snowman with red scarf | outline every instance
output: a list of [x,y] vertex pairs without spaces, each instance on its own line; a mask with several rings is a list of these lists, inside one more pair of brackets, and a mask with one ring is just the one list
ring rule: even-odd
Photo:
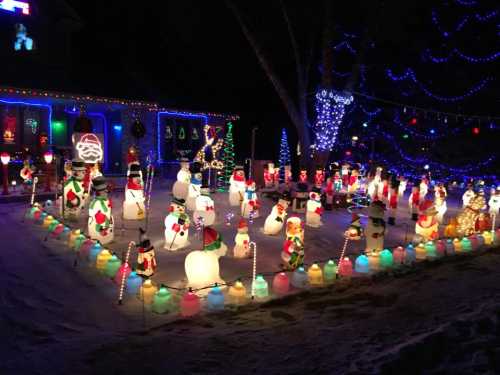
[[317,228],[323,225],[321,218],[323,212],[323,208],[321,202],[321,190],[315,186],[309,194],[309,199],[306,206],[306,225],[312,227]]
[[89,207],[88,228],[89,237],[94,240],[98,241],[104,245],[113,241],[114,237],[114,222],[112,214],[112,203],[108,196],[107,185],[104,177],[100,176],[92,179],[92,187],[95,192],[95,197],[90,203]]
[[253,180],[249,179],[246,183],[246,188],[241,206],[241,216],[245,218],[250,218],[250,214],[254,219],[259,217],[260,202],[257,195],[256,191],[256,185]]
[[214,202],[210,195],[210,191],[207,185],[202,185],[200,191],[200,195],[196,199],[196,208],[193,214],[193,219],[195,223],[199,221],[201,217],[205,226],[210,226],[214,224],[216,216],[214,206]]
[[188,216],[185,212],[185,203],[184,199],[179,199],[174,197],[169,208],[169,213],[166,217],[164,222],[165,228],[165,243],[164,248],[168,250],[175,251],[188,246],[189,244],[188,238],[190,221]]
[[141,235],[141,241],[138,246],[138,253],[136,273],[141,276],[149,278],[155,273],[157,266],[154,247],[146,236]]
[[128,181],[125,190],[125,199],[123,203],[123,219],[128,220],[140,220],[144,219],[145,215],[145,200],[142,181],[141,174],[137,171],[131,171],[128,177]]
[[240,206],[242,201],[246,186],[245,183],[246,180],[244,170],[242,166],[236,166],[230,178],[229,197],[229,204],[232,206]]
[[83,160],[79,159],[73,159],[71,165],[72,175],[65,181],[63,190],[64,196],[63,195],[64,203],[64,218],[69,220],[78,221],[79,218],[84,208],[86,196],[84,191],[83,182],[85,175],[86,168]]

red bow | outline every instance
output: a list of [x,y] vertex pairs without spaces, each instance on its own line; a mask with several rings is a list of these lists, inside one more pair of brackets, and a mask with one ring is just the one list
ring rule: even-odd
[[206,209],[206,211],[214,211],[214,207],[212,206],[207,206]]

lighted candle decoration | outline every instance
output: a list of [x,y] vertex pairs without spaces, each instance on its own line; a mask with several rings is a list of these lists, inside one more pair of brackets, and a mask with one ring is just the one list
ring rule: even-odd
[[369,259],[366,255],[362,254],[356,258],[355,265],[355,272],[362,274],[368,274],[370,271]]
[[247,292],[245,287],[241,281],[237,280],[234,285],[230,286],[228,293],[230,301],[235,304],[243,304],[246,300],[246,294]]
[[120,265],[114,277],[114,281],[117,285],[121,285],[122,281],[123,279],[125,284],[128,278],[132,271],[130,267],[127,262],[125,262]]
[[54,219],[54,217],[50,215],[47,215],[43,221],[42,226],[43,228],[47,229],[51,223]]
[[311,286],[322,286],[324,282],[323,277],[323,273],[321,269],[317,263],[312,263],[314,264],[309,267],[307,274],[308,272],[308,280]]
[[84,259],[88,259],[88,258],[90,251],[90,250],[95,243],[92,239],[86,239],[80,247],[80,256]]
[[485,231],[481,234],[483,235],[485,245],[489,246],[490,245],[491,245],[493,241],[491,232],[487,231]]
[[416,248],[416,259],[419,260],[425,260],[427,256],[427,252],[426,251],[425,246],[423,243],[419,243]]
[[88,258],[90,264],[96,264],[97,257],[102,250],[102,247],[100,243],[98,242],[97,242],[91,247]]
[[201,307],[200,304],[199,298],[196,294],[192,292],[191,288],[183,297],[180,304],[181,311],[181,315],[184,317],[188,317],[193,316],[199,313]]
[[437,251],[436,246],[433,241],[428,241],[425,245],[426,255],[426,259],[433,260],[437,258]]
[[337,266],[334,261],[335,260],[330,259],[324,266],[323,273],[325,282],[327,283],[331,283],[335,282],[337,273]]
[[127,278],[126,285],[126,289],[125,289],[128,294],[137,294],[139,291],[142,284],[142,279],[140,276],[139,277],[135,271],[132,271]]
[[148,305],[152,304],[154,297],[155,294],[158,288],[152,283],[151,279],[146,279],[143,283],[140,289],[139,295],[140,299],[144,301],[144,304]]
[[277,274],[276,274],[273,280],[272,288],[274,293],[279,296],[280,296],[284,295],[288,293],[290,288],[290,281],[286,273],[285,272],[281,272]]
[[104,271],[105,275],[110,278],[114,278],[119,269],[121,265],[121,262],[119,258],[114,254],[113,254],[106,264]]
[[463,252],[468,252],[472,251],[472,245],[470,241],[467,237],[463,237],[461,241],[461,247]]
[[254,292],[254,295],[256,299],[264,299],[268,297],[269,295],[268,284],[267,282],[262,275],[257,275],[254,282],[253,283],[252,288]]
[[455,253],[455,247],[452,239],[447,239],[446,242],[446,255],[454,255]]
[[393,261],[393,256],[390,250],[388,249],[384,249],[384,250],[380,252],[379,260],[380,264],[380,267],[385,270],[393,267],[394,262]]
[[393,251],[393,257],[394,265],[397,266],[398,266],[404,263],[405,257],[405,251],[403,247],[401,246],[397,246]]
[[352,263],[348,257],[344,257],[339,263],[338,272],[340,276],[345,278],[349,278],[352,276],[353,272],[353,268]]
[[442,257],[446,254],[446,250],[445,241],[441,240],[438,240],[436,243],[436,253],[438,257]]
[[167,312],[173,308],[172,300],[172,296],[169,290],[165,286],[161,285],[158,291],[154,295],[152,305],[152,311],[159,314],[163,314]]
[[80,229],[76,229],[71,232],[68,239],[68,247],[73,248],[74,248],[74,244],[77,237],[81,234],[81,230]]
[[299,266],[293,273],[291,283],[292,286],[296,288],[301,289],[307,287],[308,283],[308,276],[303,267]]
[[409,264],[410,265],[416,261],[416,252],[414,247],[413,244],[409,243],[405,249],[405,264]]
[[224,308],[224,296],[220,288],[216,283],[213,288],[210,291],[207,296],[207,308],[211,311],[216,311],[223,310]]
[[112,256],[108,249],[103,249],[98,255],[96,261],[96,267],[99,272],[104,273],[107,262],[111,259]]

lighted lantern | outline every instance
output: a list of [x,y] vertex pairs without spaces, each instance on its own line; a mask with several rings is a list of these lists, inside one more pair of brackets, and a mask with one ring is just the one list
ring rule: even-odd
[[330,259],[325,265],[323,271],[324,279],[326,283],[331,283],[335,282],[337,273],[337,266],[334,261]]
[[432,259],[430,260],[437,258],[437,251],[436,246],[433,241],[428,241],[425,245],[426,255],[427,259]]
[[81,234],[81,230],[79,229],[75,229],[77,230],[72,231],[69,236],[68,239],[68,247],[73,248],[74,248],[76,238]]
[[99,272],[104,273],[106,266],[108,262],[111,258],[112,256],[108,249],[103,249],[97,256],[96,263],[96,267]]
[[362,274],[368,274],[370,271],[370,265],[368,257],[366,255],[362,254],[356,258],[355,265],[355,272]]
[[246,298],[246,289],[242,282],[239,280],[237,280],[234,285],[232,285],[229,289],[228,294],[230,298],[230,301],[235,304],[241,304],[245,302]]
[[446,251],[446,246],[444,241],[442,240],[438,240],[436,246],[436,252],[438,257],[442,257],[445,255]]
[[152,311],[159,314],[163,314],[169,311],[172,307],[172,296],[170,292],[163,284],[155,294],[153,300],[152,307]]
[[89,259],[88,258],[90,252],[90,249],[94,246],[95,242],[91,239],[86,239],[80,247],[79,253],[80,251],[80,256],[85,259]]
[[383,270],[384,269],[392,268],[394,262],[393,260],[393,256],[390,250],[386,249],[384,249],[384,250],[380,252],[379,258],[380,266]]
[[83,234],[79,234],[74,241],[74,248],[73,246],[74,251],[78,252],[80,250],[81,246],[85,241],[86,240],[86,236]]
[[276,274],[273,280],[272,289],[273,287],[273,292],[278,295],[284,295],[288,293],[290,288],[290,281],[286,273],[285,272],[281,272],[277,274]]
[[42,226],[44,228],[48,228],[51,223],[54,219],[54,217],[50,215],[47,215],[43,221]]
[[318,265],[317,263],[313,263],[313,264],[308,270],[308,280],[311,286],[319,286],[323,285],[323,273],[321,269]]
[[97,257],[102,250],[102,247],[100,243],[98,242],[96,242],[91,248],[88,257],[88,259],[91,264],[96,264]]
[[463,237],[461,241],[461,246],[462,252],[468,252],[472,251],[472,245],[470,241],[467,237]]
[[222,292],[220,287],[216,284],[215,284],[208,294],[207,299],[207,307],[210,311],[214,311],[223,310],[224,308],[224,296]]
[[113,254],[106,264],[104,272],[105,275],[110,278],[114,278],[119,269],[121,265],[121,262],[119,258],[114,254]]
[[453,244],[455,252],[460,252],[462,250],[461,245],[461,241],[457,238],[456,237],[453,241]]
[[353,268],[352,263],[348,257],[343,258],[339,263],[338,272],[341,277],[349,278],[351,277],[353,272]]
[[368,257],[369,263],[370,271],[375,272],[380,270],[380,262],[379,253],[375,252],[377,251],[373,251],[369,253],[367,257]]
[[135,271],[132,271],[127,278],[126,285],[126,289],[125,289],[128,294],[137,294],[139,291],[141,287],[142,283],[142,279],[140,276],[139,277]]
[[54,230],[51,233],[52,236],[54,237],[58,237],[63,233],[64,229],[64,225],[62,223],[58,223]]
[[267,282],[262,275],[257,275],[255,280],[253,283],[253,287],[254,293],[256,298],[259,299],[267,298],[269,295],[268,284]]
[[128,277],[132,271],[128,263],[125,263],[121,264],[116,273],[114,277],[114,282],[119,285],[121,285],[123,278],[128,279]]
[[180,304],[181,311],[181,315],[184,317],[188,317],[193,316],[199,313],[201,307],[200,304],[199,297],[191,291],[193,290],[191,288],[183,297]]
[[293,273],[291,283],[292,286],[296,288],[301,289],[306,287],[308,283],[308,276],[303,267],[299,266]]
[[154,297],[155,294],[158,289],[152,282],[151,279],[146,279],[143,283],[141,287],[140,286],[139,298],[144,301],[144,304],[148,305],[152,304]]
[[484,240],[484,244],[488,246],[491,245],[492,245],[493,241],[492,235],[490,231],[484,231],[482,235],[483,235]]
[[454,255],[455,253],[455,247],[452,239],[447,239],[446,242],[446,255]]
[[408,244],[405,250],[405,264],[411,264],[415,262],[416,260],[416,252],[414,247],[411,243],[409,244]]
[[401,246],[397,246],[393,251],[393,257],[394,265],[398,266],[399,265],[403,264],[405,260],[405,251],[403,247]]
[[416,259],[419,260],[424,260],[427,258],[427,254],[425,246],[423,243],[420,243],[416,248]]

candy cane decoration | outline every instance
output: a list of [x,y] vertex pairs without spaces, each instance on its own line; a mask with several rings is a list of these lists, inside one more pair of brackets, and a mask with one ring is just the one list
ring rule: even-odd
[[32,207],[34,203],[34,198],[36,189],[36,185],[38,181],[38,177],[34,177],[32,189],[31,198],[30,203]]
[[256,266],[257,252],[257,248],[256,243],[252,241],[252,242],[249,243],[249,247],[250,251],[253,247],[253,263],[252,278],[251,297],[253,300],[254,298],[255,294],[255,290],[256,270]]
[[231,221],[234,216],[234,213],[230,212],[229,212],[225,215],[226,225],[226,226],[230,226],[231,225]]
[[252,224],[253,224],[254,216],[254,211],[252,208],[249,212],[249,223]]
[[[349,239],[347,236],[345,239],[341,253],[338,264],[340,264],[340,261],[345,258],[344,257],[347,246]],[[338,274],[339,267],[337,268],[337,272]]]
[[[125,285],[126,274],[125,270],[122,274],[122,277],[120,285],[119,296],[118,304],[121,305],[122,303]],[[130,241],[128,247],[125,257],[125,261],[124,264],[126,265],[125,268],[131,267],[129,265],[129,259],[131,250],[134,245],[135,247],[135,243],[134,241]]]
[[203,232],[204,222],[204,218],[200,216],[200,217],[197,218],[195,222],[195,228],[197,232],[197,237],[200,238]]
[[148,180],[149,184],[147,187],[147,192],[146,211],[146,230],[147,232],[149,222],[150,208],[152,189],[154,174],[154,166],[152,165],[151,164],[149,168],[150,172],[149,182]]

